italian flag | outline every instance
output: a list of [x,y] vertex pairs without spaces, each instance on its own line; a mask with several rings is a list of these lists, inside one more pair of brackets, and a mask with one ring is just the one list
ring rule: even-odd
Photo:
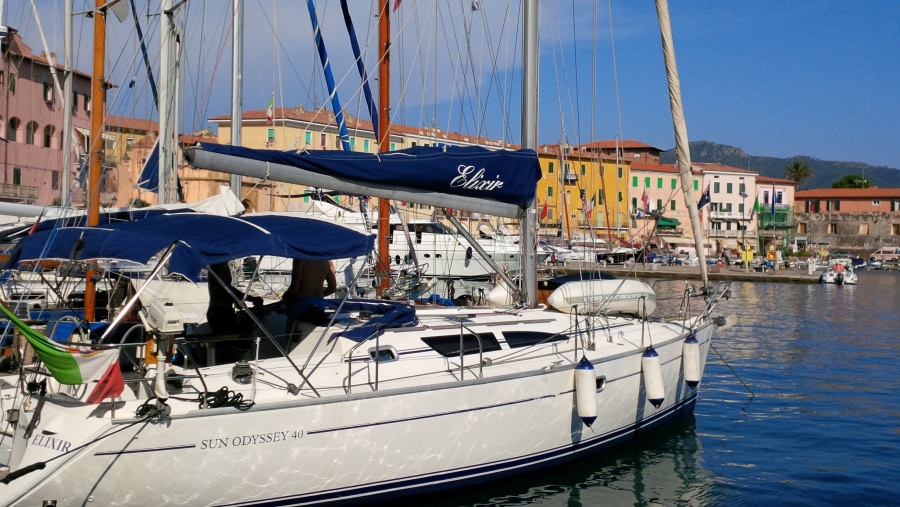
[[4,305],[0,304],[5,317],[16,327],[27,340],[53,377],[62,384],[71,385],[90,384],[86,403],[98,403],[105,399],[120,396],[124,389],[124,383],[119,364],[119,353],[118,349],[85,350],[75,347],[69,347],[55,342],[28,326]]

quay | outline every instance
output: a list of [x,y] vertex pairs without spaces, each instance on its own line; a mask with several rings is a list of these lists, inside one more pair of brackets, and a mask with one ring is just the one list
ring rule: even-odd
[[[698,266],[672,266],[655,263],[649,264],[637,263],[633,266],[618,264],[598,265],[590,263],[579,263],[575,262],[552,268],[558,275],[571,274],[598,269],[602,272],[606,272],[621,278],[631,277],[640,278],[687,279],[701,279],[700,271]],[[814,271],[811,275],[804,269],[776,269],[760,272],[752,270],[746,271],[740,266],[721,266],[709,265],[708,276],[710,281],[740,281],[808,284],[818,283],[822,270]]]

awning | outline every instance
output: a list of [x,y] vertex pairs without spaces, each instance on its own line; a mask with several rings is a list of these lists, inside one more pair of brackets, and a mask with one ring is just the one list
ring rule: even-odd
[[663,217],[659,219],[658,224],[659,227],[676,227],[680,225],[680,221],[676,218],[669,218]]

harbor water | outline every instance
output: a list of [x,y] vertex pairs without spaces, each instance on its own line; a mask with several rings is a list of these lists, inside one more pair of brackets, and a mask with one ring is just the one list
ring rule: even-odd
[[[695,414],[629,444],[570,463],[426,499],[422,506],[543,506],[794,505],[798,506],[849,505],[895,505],[900,495],[900,272],[861,272],[859,286],[738,282],[732,285],[734,297],[719,308],[734,317],[734,324],[720,332],[710,353]],[[682,288],[658,286],[660,295],[681,293]]]

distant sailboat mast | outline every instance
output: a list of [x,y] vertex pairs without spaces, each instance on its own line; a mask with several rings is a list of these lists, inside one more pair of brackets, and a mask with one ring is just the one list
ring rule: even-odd
[[[105,111],[105,53],[106,17],[105,0],[95,0],[93,45],[92,81],[91,104],[90,160],[85,202],[87,209],[87,226],[99,225],[100,180],[104,155],[102,136],[102,130]],[[88,266],[85,272],[84,318],[89,322],[94,320],[96,300],[94,277],[96,273],[96,266]]]
[[[378,72],[379,80],[379,116],[377,137],[379,145],[379,152],[385,153],[390,151],[390,6],[390,0],[381,0],[379,12],[379,68]],[[377,290],[378,297],[389,287],[390,282],[389,273],[390,262],[389,257],[390,200],[386,198],[379,198],[378,215],[378,253],[379,259],[376,271],[382,272]]]

